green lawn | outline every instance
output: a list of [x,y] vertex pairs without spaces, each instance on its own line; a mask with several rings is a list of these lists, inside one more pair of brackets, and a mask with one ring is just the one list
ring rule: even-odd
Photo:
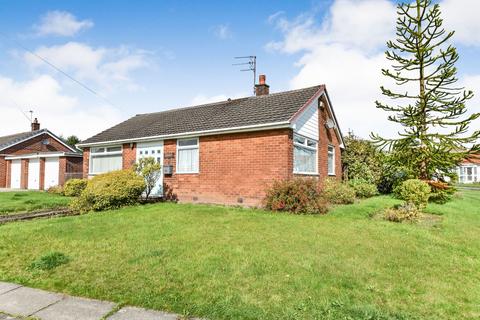
[[[442,215],[442,220],[433,226],[398,224],[370,218],[371,213],[397,202],[389,197],[376,197],[354,205],[338,207],[326,216],[299,216],[267,213],[263,211],[199,205],[158,204],[126,208],[122,210],[78,216],[7,224],[0,227],[0,279],[60,292],[215,319],[479,319],[480,313],[480,192],[466,190],[461,197],[443,206],[431,205],[427,211]],[[65,253],[71,261],[50,271],[33,270],[27,266],[50,251]]]
[[27,212],[44,209],[54,209],[68,206],[70,198],[38,191],[22,191],[20,192],[0,192],[0,216],[2,215],[23,212]]

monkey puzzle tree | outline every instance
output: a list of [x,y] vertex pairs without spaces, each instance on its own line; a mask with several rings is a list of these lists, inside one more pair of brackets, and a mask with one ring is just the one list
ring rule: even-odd
[[[439,4],[432,4],[432,0],[418,0],[397,5],[397,14],[396,41],[387,42],[386,58],[392,62],[392,69],[382,69],[383,75],[393,80],[398,87],[397,91],[381,87],[382,94],[396,101],[395,106],[376,101],[377,108],[393,113],[388,119],[403,126],[398,138],[388,139],[372,133],[372,138],[379,147],[392,151],[396,162],[408,167],[421,179],[429,179],[434,176],[449,172],[468,154],[479,150],[479,146],[476,144],[480,131],[469,132],[470,123],[479,117],[480,113],[467,114],[466,102],[473,97],[473,93],[455,85],[458,80],[455,65],[459,58],[456,49],[449,43],[454,33],[444,30]],[[466,145],[470,145],[470,149],[466,149]]]

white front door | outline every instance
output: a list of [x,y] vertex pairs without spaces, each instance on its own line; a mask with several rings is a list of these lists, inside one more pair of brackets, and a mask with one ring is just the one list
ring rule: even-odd
[[163,196],[163,141],[155,141],[157,142],[137,143],[137,150],[136,159],[139,159],[149,157],[153,157],[157,162],[161,164],[162,168],[161,169],[160,177],[155,188],[151,191],[151,196]]
[[46,190],[51,187],[56,186],[58,185],[59,179],[59,160],[58,156],[53,158],[46,158],[45,160],[44,183],[44,189]]
[[28,171],[28,189],[37,190],[40,188],[40,163],[39,159],[31,159],[29,160]]
[[21,187],[21,160],[12,160],[11,163],[11,172],[10,183],[10,187],[14,189],[20,189]]

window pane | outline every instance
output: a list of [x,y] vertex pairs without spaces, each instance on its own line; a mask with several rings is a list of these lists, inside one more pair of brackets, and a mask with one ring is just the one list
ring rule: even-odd
[[294,172],[309,173],[316,173],[316,151],[314,150],[306,149],[299,146],[294,146]]
[[305,143],[305,138],[298,136],[294,136],[294,143],[303,144]]
[[187,140],[178,140],[178,143],[179,147],[196,146],[197,144],[197,139],[189,139]]
[[116,152],[121,151],[121,147],[119,146],[117,147],[109,147],[107,148],[107,152]]
[[122,169],[122,156],[120,155],[109,155],[107,156],[93,156],[92,159],[91,163],[92,167],[90,171],[93,173],[103,173]]
[[334,148],[332,147],[328,147],[328,174],[332,174],[331,175],[335,174],[335,161]]
[[178,150],[178,163],[177,172],[198,172],[199,165],[198,152],[198,148],[194,148],[196,149],[182,149]]
[[307,146],[311,147],[316,148],[317,143],[315,141],[311,140],[307,140]]
[[92,153],[100,153],[104,152],[104,148],[103,147],[101,148],[94,148],[92,149]]

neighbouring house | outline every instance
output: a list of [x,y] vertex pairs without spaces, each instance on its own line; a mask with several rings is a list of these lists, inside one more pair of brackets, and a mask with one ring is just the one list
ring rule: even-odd
[[36,118],[31,125],[31,131],[0,137],[0,188],[45,190],[53,186],[62,185],[70,178],[82,178],[82,171],[83,158],[80,151],[68,145],[58,137],[46,129],[40,129],[40,124]]
[[457,167],[457,171],[459,183],[469,184],[470,183],[476,183],[480,182],[480,155],[476,154],[478,155],[473,155],[463,160],[461,164]]
[[180,201],[256,206],[261,204],[266,190],[274,180],[286,179],[297,176],[318,178],[319,183],[327,177],[342,178],[341,153],[344,146],[341,133],[325,85],[277,93],[269,94],[269,87],[265,82],[265,76],[261,74],[255,96],[148,114],[139,114],[78,144],[84,151],[84,178],[114,170],[130,168],[138,158],[153,157],[162,164],[162,178],[154,192],[161,196],[165,188],[174,192]]

